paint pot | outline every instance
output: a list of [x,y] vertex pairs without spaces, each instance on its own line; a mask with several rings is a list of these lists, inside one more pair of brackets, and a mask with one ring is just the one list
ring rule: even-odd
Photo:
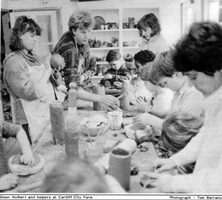
[[108,112],[108,117],[109,125],[111,130],[117,130],[121,129],[122,120],[123,116],[123,112],[121,111],[110,111],[112,112]]

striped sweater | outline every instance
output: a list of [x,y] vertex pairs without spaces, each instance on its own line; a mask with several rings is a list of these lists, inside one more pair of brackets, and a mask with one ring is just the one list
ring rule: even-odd
[[80,56],[82,56],[84,60],[84,64],[80,70],[80,74],[84,76],[84,81],[86,85],[88,80],[89,82],[91,78],[94,74],[96,70],[96,61],[95,57],[90,50],[89,46],[88,44],[84,45],[77,45],[75,41],[75,39],[73,35],[70,31],[65,32],[55,47],[53,51],[53,53],[57,53],[61,55],[64,59],[65,60],[64,75],[65,82],[67,87],[68,87],[69,83],[75,81],[75,76],[73,68],[74,68],[78,69]]

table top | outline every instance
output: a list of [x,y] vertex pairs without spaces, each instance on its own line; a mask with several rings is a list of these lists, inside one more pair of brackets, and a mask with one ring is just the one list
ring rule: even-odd
[[[39,154],[41,154],[44,159],[45,163],[44,169],[33,175],[28,176],[20,178],[19,182],[18,187],[12,190],[8,191],[10,193],[19,192],[17,188],[24,185],[28,185],[35,182],[42,181],[44,177],[47,172],[51,171],[52,167],[59,161],[65,159],[66,156],[65,151],[65,145],[57,144],[53,144],[53,140],[51,132],[51,125],[49,124],[45,129],[44,133],[36,144],[33,148],[33,151]],[[142,173],[148,171],[152,171],[152,163],[157,157],[155,150],[152,143],[147,143],[148,151],[142,152],[137,148],[135,152],[132,154],[131,161],[133,163],[139,168],[139,174],[137,175],[131,176],[131,189],[127,192],[132,193],[146,192],[149,193],[156,192],[155,190],[149,189],[144,189],[140,184],[140,178]],[[104,133],[99,136],[103,137],[107,140],[117,140],[117,139],[121,142],[127,138],[123,133],[123,129],[115,131],[109,129]],[[99,113],[107,118],[107,111],[93,111],[91,107],[85,107],[87,108],[77,110],[79,123],[83,118],[88,117],[88,118]],[[25,192],[32,193],[37,193],[41,192],[39,187]],[[68,111],[64,111],[65,115]],[[101,157],[105,155],[105,153],[102,154]],[[83,137],[86,137],[83,133]]]

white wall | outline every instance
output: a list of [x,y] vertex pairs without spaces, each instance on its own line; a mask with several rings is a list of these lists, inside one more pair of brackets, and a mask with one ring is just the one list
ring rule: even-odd
[[176,0],[109,0],[89,2],[72,2],[69,0],[1,0],[2,8],[9,9],[25,9],[48,8],[61,8],[61,15],[62,13],[61,19],[63,27],[62,33],[68,30],[68,22],[69,18],[73,11],[79,8],[85,9],[108,8],[121,8],[126,7],[124,8],[141,7],[148,7],[153,8],[159,7],[160,11],[160,15],[159,19],[161,24],[162,29],[162,33],[167,40],[172,44],[176,42],[180,36],[180,1]]
[[13,9],[11,10],[18,9],[37,9],[42,8],[40,9],[55,8],[61,8],[61,22],[63,27],[63,31],[61,32],[64,32],[68,30],[68,21],[71,14],[72,14],[74,10],[78,9],[78,3],[76,2],[72,2],[69,0],[1,0],[2,5],[1,3],[2,8],[7,9]]
[[81,2],[79,3],[79,7],[80,9],[84,9],[113,8],[123,8],[142,7],[159,8],[160,10],[160,15],[159,19],[164,37],[168,40],[170,44],[174,44],[180,37],[180,1],[176,0],[120,0],[108,0],[104,1],[86,2]]

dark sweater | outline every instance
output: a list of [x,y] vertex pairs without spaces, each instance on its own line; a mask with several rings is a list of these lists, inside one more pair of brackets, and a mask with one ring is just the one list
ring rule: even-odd
[[113,75],[111,79],[102,79],[100,82],[101,85],[105,85],[105,82],[108,81],[109,81],[112,86],[113,86],[114,81],[115,82],[123,82],[125,80],[131,80],[132,78],[132,77],[131,73],[129,69],[127,69],[125,65],[123,65],[117,70],[112,68],[108,69],[104,75],[109,74]]

